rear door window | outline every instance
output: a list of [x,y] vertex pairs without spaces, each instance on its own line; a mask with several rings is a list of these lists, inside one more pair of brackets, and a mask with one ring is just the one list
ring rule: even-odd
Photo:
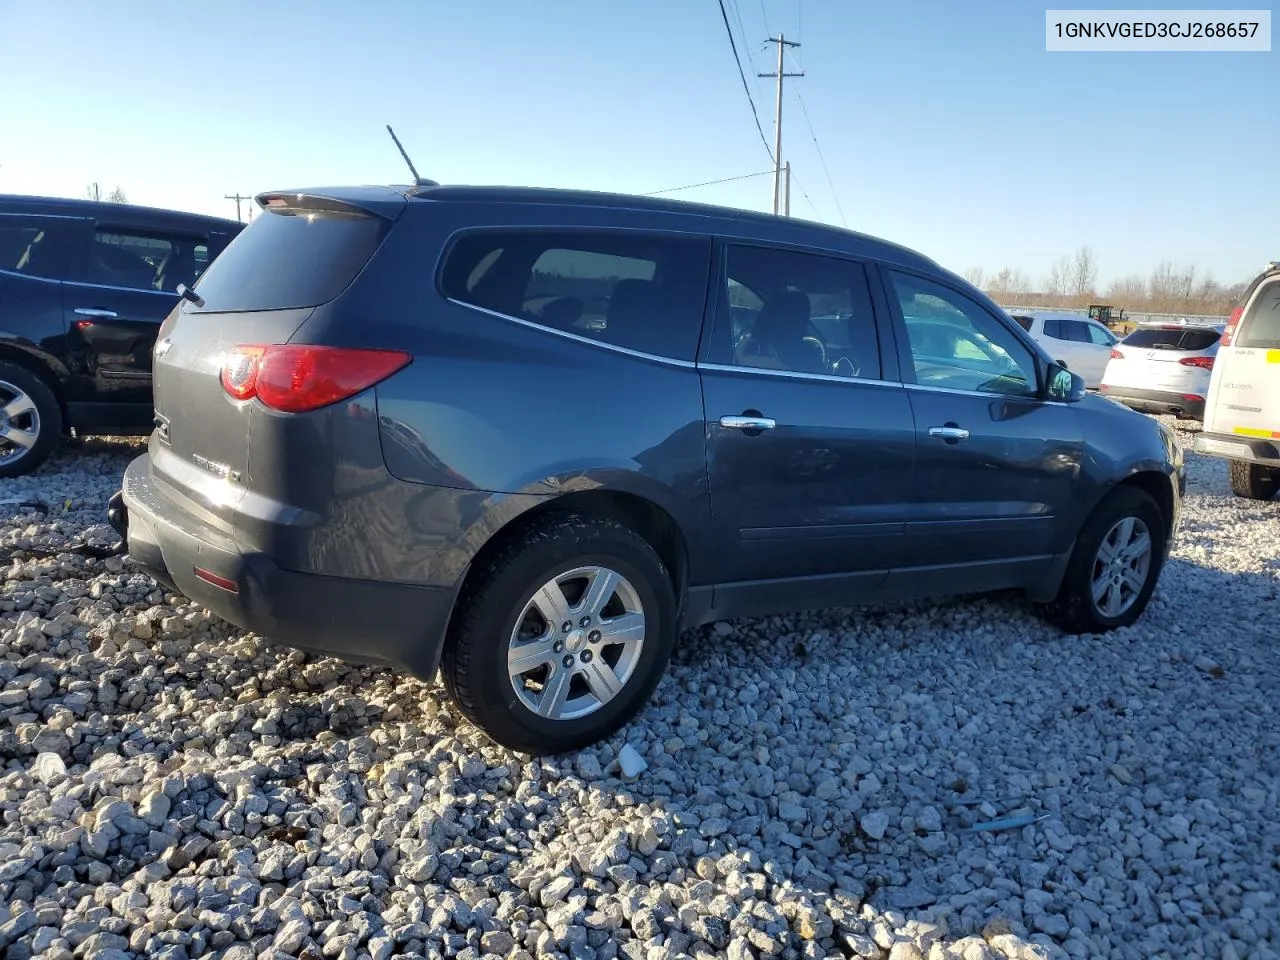
[[17,215],[0,215],[0,270],[46,279],[59,280],[64,277],[70,252],[77,236],[82,240],[88,228],[87,221],[66,218]]
[[1128,335],[1122,342],[1126,346],[1142,349],[1154,349],[1198,352],[1209,348],[1220,339],[1219,333],[1213,329],[1153,328],[1139,328]]
[[523,230],[474,230],[461,235],[450,248],[441,270],[440,285],[446,298],[622,348],[682,360],[692,360],[696,354],[707,292],[711,247],[710,238],[648,234],[616,230]]
[[1092,342],[1090,337],[1089,326],[1081,321],[1066,321],[1065,325],[1067,329],[1068,339],[1073,342],[1088,343]]
[[862,263],[814,254],[757,246],[732,245],[727,248],[726,265],[730,342],[717,360],[737,366],[850,378],[880,379],[881,369],[878,337],[866,273]]
[[1050,338],[1062,340],[1068,340],[1068,335],[1064,328],[1065,326],[1064,322],[1058,319],[1046,319],[1044,322],[1044,335]]
[[198,260],[202,255],[207,265],[208,245],[204,237],[165,232],[100,226],[94,232],[88,259],[76,280],[99,285],[162,292],[174,292],[179,284],[193,285],[202,268]]
[[369,261],[391,224],[387,220],[370,214],[299,207],[268,207],[262,211],[220,254],[216,254],[195,288],[205,302],[202,312],[235,312],[314,307],[332,300],[345,290]]
[[1257,292],[1240,322],[1240,331],[1235,342],[1236,346],[1248,348],[1280,349],[1280,277],[1266,282]]

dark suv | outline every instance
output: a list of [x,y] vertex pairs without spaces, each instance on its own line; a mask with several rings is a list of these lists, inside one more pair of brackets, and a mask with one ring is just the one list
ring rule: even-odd
[[156,331],[177,300],[176,286],[191,283],[245,225],[218,218],[116,203],[0,195],[0,478],[31,472],[48,457],[67,428],[83,433],[142,434],[152,431],[151,362]]
[[679,629],[719,619],[879,600],[1021,588],[1074,631],[1102,631],[1134,622],[1149,600],[1177,524],[1185,481],[1179,445],[1161,424],[1086,392],[977,289],[918,253],[866,236],[793,220],[669,201],[533,189],[424,186],[281,192],[258,197],[263,212],[222,255],[164,323],[156,352],[157,429],[108,510],[135,564],[231,622],[304,650],[400,666],[425,679],[441,668],[451,697],[492,739],[522,750],[559,751],[602,738],[633,716],[659,680]]

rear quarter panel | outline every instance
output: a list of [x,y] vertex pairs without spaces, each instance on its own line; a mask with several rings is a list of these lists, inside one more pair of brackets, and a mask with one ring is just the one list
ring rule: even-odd
[[574,210],[567,224],[557,209],[414,201],[422,207],[401,218],[384,247],[342,299],[317,310],[293,341],[406,350],[414,356],[412,364],[375,387],[378,424],[386,467],[415,502],[448,503],[453,520],[433,526],[433,538],[454,538],[472,552],[503,523],[551,497],[590,490],[611,490],[639,495],[663,508],[681,527],[689,547],[691,573],[708,568],[712,541],[701,386],[693,362],[660,361],[605,348],[444,299],[435,286],[439,252],[454,230],[481,225],[618,226],[665,229],[621,211]]

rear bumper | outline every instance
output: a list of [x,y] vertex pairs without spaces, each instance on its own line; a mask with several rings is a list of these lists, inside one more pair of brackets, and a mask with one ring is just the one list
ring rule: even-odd
[[1191,394],[1185,395],[1168,391],[1161,391],[1138,388],[1114,386],[1104,384],[1099,388],[1102,395],[1120,402],[1133,409],[1147,413],[1170,414],[1203,421],[1206,401],[1203,397],[1193,398]]
[[264,554],[242,552],[219,531],[203,527],[199,520],[184,512],[161,493],[152,477],[147,454],[129,464],[120,493],[110,503],[107,516],[127,543],[129,561],[165,586],[184,595],[229,622],[261,636],[307,652],[334,656],[347,661],[395,665],[425,680],[434,676],[457,589],[336,577],[285,570]]
[[1271,440],[1238,435],[1203,432],[1196,437],[1193,446],[1195,452],[1207,455],[1256,463],[1266,466],[1280,468],[1280,440]]

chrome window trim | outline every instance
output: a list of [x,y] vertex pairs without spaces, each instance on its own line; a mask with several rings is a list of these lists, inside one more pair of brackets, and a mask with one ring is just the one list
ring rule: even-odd
[[527,328],[630,357],[684,369],[696,369],[697,363],[644,352],[604,342],[483,307],[450,297],[445,297],[449,303],[516,324]]
[[0,217],[20,217],[61,220],[70,220],[92,222],[94,218],[84,215],[68,215],[50,214],[35,212],[24,212],[4,211],[0,213]]
[[1070,405],[1063,401],[1050,400],[1034,396],[1022,396],[957,389],[878,379],[806,373],[802,372],[710,363],[698,363],[660,356],[607,343],[452,298],[444,298],[451,304],[527,328],[622,355],[683,369],[693,369],[724,373],[742,373],[758,376],[849,385],[850,384],[968,396],[986,399],[1026,400],[1063,406]]
[[900,389],[907,385],[899,381],[856,377],[843,377],[835,375],[815,374],[793,371],[756,367],[709,363],[700,363],[698,369],[726,373],[745,373],[759,376],[774,377],[840,384],[858,384]]
[[910,390],[974,397],[989,400],[1016,400],[1029,401],[1041,404],[1061,406],[1071,406],[1072,404],[1066,401],[1050,399],[1035,395],[1029,395],[1025,396],[965,390],[912,383],[908,383],[904,386]]
[[66,281],[13,270],[0,268],[0,275],[9,276],[22,279],[49,283],[60,284]]
[[162,291],[149,288],[137,288],[100,284],[86,281],[72,280],[61,281],[71,286],[88,287],[99,289],[132,293],[146,293],[177,298],[181,296],[175,291]]

